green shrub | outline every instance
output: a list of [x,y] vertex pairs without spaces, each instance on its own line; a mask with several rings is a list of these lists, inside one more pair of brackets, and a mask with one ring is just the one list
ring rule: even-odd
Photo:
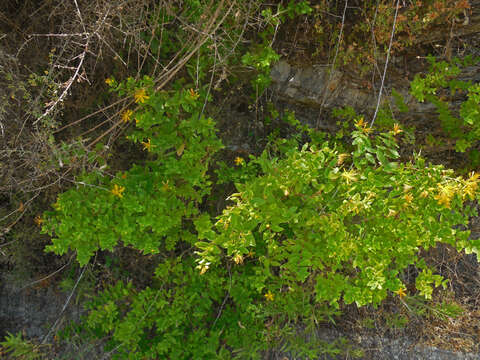
[[[442,128],[447,136],[455,140],[455,150],[458,152],[464,152],[468,151],[470,157],[472,169],[478,165],[480,158],[480,154],[475,146],[480,139],[480,84],[458,79],[462,68],[477,63],[480,59],[475,59],[468,57],[461,61],[457,59],[450,63],[445,61],[437,62],[434,57],[427,57],[431,65],[428,73],[424,76],[416,75],[411,84],[411,93],[418,101],[422,102],[427,101],[435,105]],[[453,107],[446,94],[448,89],[452,97],[457,92],[466,94],[458,112],[453,109]],[[439,95],[438,92],[443,92],[443,95]]]
[[[445,286],[446,281],[426,266],[420,254],[439,243],[449,244],[460,250],[478,252],[479,241],[468,240],[469,231],[462,230],[476,212],[469,202],[477,197],[478,175],[472,173],[469,178],[454,177],[452,171],[426,164],[420,157],[405,165],[397,161],[396,138],[403,131],[396,125],[392,131],[374,136],[361,118],[357,119],[353,136],[355,149],[349,154],[336,152],[335,145],[292,147],[282,158],[270,158],[266,151],[260,158],[250,158],[249,166],[260,166],[261,177],[247,177],[237,185],[239,192],[231,196],[233,203],[218,218],[213,227],[210,216],[197,208],[203,196],[208,195],[209,183],[202,182],[208,166],[206,149],[216,143],[212,124],[193,114],[196,107],[191,91],[179,90],[158,104],[156,95],[146,92],[149,97],[135,115],[141,126],[129,137],[137,142],[150,136],[150,158],[144,166],[134,166],[123,180],[122,175],[107,183],[106,191],[93,184],[62,194],[56,204],[57,210],[48,214],[44,228],[56,236],[50,249],[62,254],[70,248],[76,250],[78,262],[85,264],[97,249],[111,249],[120,241],[146,253],[161,253],[163,258],[155,273],[152,285],[142,290],[129,283],[118,282],[91,301],[89,317],[80,325],[83,334],[94,339],[108,338],[106,350],[118,358],[258,358],[272,349],[284,348],[299,353],[309,353],[298,332],[297,324],[301,323],[312,331],[323,321],[334,321],[342,304],[377,305],[390,294],[406,295],[402,275],[407,266],[416,265],[421,271],[416,280],[417,292],[427,299],[431,298],[434,287]],[[164,119],[153,110],[164,108],[173,99],[186,103],[193,112],[180,111],[177,116],[187,116],[190,122],[211,130],[194,129],[180,152],[180,143],[168,146],[156,141],[163,129],[167,140],[170,129],[180,129],[178,121]],[[191,147],[205,150],[190,166],[197,164],[199,172],[178,165]],[[149,217],[146,207],[157,206],[159,210]],[[180,242],[192,244],[178,255]],[[334,351],[324,344],[316,352]],[[170,175],[167,189],[160,180]],[[198,134],[206,134],[205,148],[197,144],[205,139]]]
[[[397,139],[403,131],[396,123],[391,131],[375,134],[361,118],[356,117],[352,151],[341,150],[346,146],[323,141],[323,136],[300,125],[291,114],[286,116],[287,122],[315,138],[315,144],[299,146],[294,137],[288,140],[277,139],[260,157],[237,158],[234,170],[221,163],[214,164],[216,153],[223,147],[216,134],[214,120],[203,114],[211,86],[191,85],[180,79],[168,90],[159,90],[154,80],[146,76],[138,80],[129,78],[121,83],[112,78],[106,80],[112,92],[130,98],[136,105],[125,110],[121,116],[125,124],[135,123],[127,138],[145,151],[145,157],[126,171],[107,177],[104,172],[86,173],[76,181],[76,187],[60,194],[53,210],[43,215],[43,232],[52,236],[52,244],[45,249],[60,255],[74,250],[80,266],[85,266],[99,249],[112,252],[121,245],[155,257],[158,265],[148,287],[142,288],[132,282],[116,281],[90,301],[88,316],[75,328],[87,341],[104,343],[107,353],[118,359],[260,358],[274,349],[283,349],[310,357],[341,352],[339,346],[302,341],[299,323],[311,335],[323,321],[334,321],[345,304],[377,305],[391,295],[406,296],[404,270],[413,264],[420,270],[415,283],[418,294],[429,300],[435,288],[448,282],[428,267],[420,254],[440,243],[452,245],[459,251],[478,252],[480,240],[469,240],[468,219],[477,213],[471,202],[477,199],[479,176],[473,173],[467,178],[455,177],[453,171],[428,164],[419,156],[409,163],[399,162]],[[257,98],[269,83],[268,74],[271,63],[279,57],[265,41],[262,47],[254,48],[242,58],[244,65],[253,67],[257,76],[253,83]],[[237,192],[229,197],[230,204],[216,219],[204,209],[211,209],[212,165],[216,165],[218,184],[236,182]],[[292,1],[284,13],[308,12],[305,2],[298,9]],[[264,12],[263,16],[274,26],[281,13]],[[210,63],[199,55],[199,73]],[[192,65],[187,64],[187,71],[193,79]]]
[[137,85],[132,79],[115,87],[115,91],[132,93],[139,106],[137,111],[126,110],[123,117],[126,122],[135,120],[136,128],[128,138],[139,144],[148,154],[144,164],[132,166],[130,170],[110,178],[95,173],[87,174],[77,183],[82,184],[60,195],[55,205],[55,211],[46,212],[43,230],[53,236],[52,243],[46,249],[63,255],[70,249],[76,250],[79,264],[85,265],[97,250],[112,250],[119,242],[150,254],[172,250],[177,242],[195,242],[195,237],[188,228],[188,222],[198,216],[198,206],[209,192],[211,185],[207,172],[212,155],[222,147],[215,134],[214,121],[202,114],[203,101],[195,90],[183,88],[172,92],[151,92],[151,79],[146,78]]
[[418,156],[411,163],[403,164],[395,160],[398,156],[394,135],[402,131],[397,125],[392,132],[372,136],[361,118],[353,134],[355,150],[350,154],[339,154],[334,146],[312,147],[304,145],[300,151],[294,149],[283,159],[269,159],[264,156],[257,160],[265,175],[246,183],[237,185],[238,192],[230,197],[234,203],[223,212],[211,231],[200,226],[198,235],[206,240],[197,243],[201,259],[198,266],[201,271],[226,261],[241,264],[246,257],[253,257],[261,269],[256,282],[257,291],[269,292],[282,299],[289,296],[289,292],[302,289],[312,296],[307,300],[339,308],[341,303],[349,304],[354,302],[359,306],[370,304],[377,305],[391,293],[397,292],[403,295],[402,273],[410,264],[422,269],[416,280],[417,291],[426,298],[431,298],[433,288],[447,282],[426,266],[419,253],[441,243],[450,244],[460,251],[478,252],[479,240],[468,240],[469,231],[463,230],[476,211],[469,201],[477,197],[478,175],[472,173],[468,179],[453,176],[453,171],[430,165]]
[[101,294],[89,305],[90,312],[83,326],[99,338],[108,335],[112,336],[105,351],[114,350],[114,358],[123,359],[163,358],[182,359],[200,358],[204,359],[217,358],[226,359],[230,358],[229,348],[240,349],[247,354],[251,350],[253,354],[265,347],[256,336],[263,328],[262,319],[267,318],[262,308],[262,302],[248,283],[248,270],[242,273],[235,271],[230,273],[225,269],[218,269],[210,274],[201,275],[195,269],[194,259],[190,257],[179,258],[169,259],[157,267],[153,285],[141,291],[135,290],[131,284],[118,283]]

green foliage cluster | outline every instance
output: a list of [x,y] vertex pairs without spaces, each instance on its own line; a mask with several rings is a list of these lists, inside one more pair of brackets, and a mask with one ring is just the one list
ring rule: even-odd
[[427,165],[420,157],[405,165],[394,160],[398,157],[393,131],[370,137],[360,121],[352,135],[355,149],[351,154],[338,154],[334,146],[324,145],[320,148],[304,145],[301,150],[293,149],[282,159],[270,159],[264,156],[256,160],[262,168],[263,176],[238,186],[238,193],[231,196],[234,204],[226,209],[215,224],[214,228],[197,226],[199,237],[207,240],[196,244],[201,249],[199,266],[201,270],[230,259],[239,264],[246,258],[254,257],[261,268],[257,286],[259,291],[267,288],[283,299],[296,296],[295,290],[308,288],[314,302],[325,303],[338,308],[342,300],[346,305],[354,302],[359,306],[379,303],[389,294],[405,287],[401,280],[402,271],[412,263],[422,270],[416,281],[417,290],[426,298],[431,298],[433,286],[445,285],[445,281],[426,266],[419,256],[420,249],[426,250],[440,242],[449,244],[460,250],[477,251],[480,242],[468,240],[469,231],[453,230],[465,225],[476,210],[465,201],[474,198],[477,187],[477,174],[468,179],[454,178],[452,171],[446,171],[440,166]]
[[269,307],[264,303],[251,284],[251,280],[256,276],[252,270],[218,268],[207,274],[200,274],[195,268],[195,259],[189,256],[168,259],[156,268],[153,286],[139,291],[134,289],[131,284],[118,283],[104,292],[88,306],[91,310],[84,325],[94,338],[112,335],[106,350],[114,352],[117,359],[169,358],[174,359],[211,358],[228,359],[232,357],[231,348],[237,356],[258,358],[258,353],[272,345],[272,339],[262,333],[269,314]]
[[311,13],[312,9],[309,5],[307,1],[291,1],[285,6],[279,3],[275,12],[273,12],[272,8],[268,7],[261,12],[263,18],[265,23],[265,30],[260,33],[261,43],[255,45],[251,50],[246,52],[242,57],[242,64],[248,68],[253,68],[257,74],[251,82],[254,90],[253,98],[257,99],[262,95],[265,89],[269,86],[271,81],[270,74],[270,69],[272,65],[280,59],[280,56],[276,53],[272,47],[272,40],[279,25],[288,18],[292,19],[300,15],[305,15]]
[[195,268],[196,263],[193,257],[170,259],[159,265],[155,272],[154,285],[140,291],[134,289],[131,283],[119,282],[102,293],[89,304],[89,316],[74,331],[83,333],[87,339],[107,338],[105,351],[113,355],[113,359],[154,359],[158,358],[187,359],[197,358],[208,359],[220,359],[243,358],[259,359],[271,349],[283,349],[299,356],[317,356],[321,353],[331,355],[342,353],[341,343],[346,350],[350,347],[338,340],[330,344],[314,339],[307,343],[297,332],[295,328],[287,323],[278,322],[287,316],[281,313],[276,302],[266,300],[259,294],[251,282],[257,278],[254,263],[243,267],[216,268],[204,274],[200,274]]
[[78,182],[77,187],[60,195],[55,205],[56,211],[46,213],[44,231],[53,236],[52,244],[46,248],[58,254],[65,254],[70,248],[76,250],[79,263],[83,266],[97,250],[113,250],[120,240],[124,246],[131,246],[145,253],[153,254],[174,249],[176,243],[181,241],[190,243],[196,239],[188,227],[188,222],[198,215],[198,208],[204,196],[209,194],[211,185],[207,173],[212,156],[222,147],[215,134],[214,121],[201,114],[206,91],[200,90],[202,95],[177,83],[173,91],[153,92],[151,79],[147,77],[136,84],[132,78],[121,84],[111,83],[112,89],[118,92],[131,92],[139,106],[136,112],[125,110],[124,121],[136,121],[135,130],[127,137],[135,143],[139,143],[148,154],[145,164],[132,166],[128,171],[116,174],[114,178],[106,178],[97,173],[86,173]]
[[[462,68],[473,65],[479,62],[480,58],[467,57],[462,60],[456,59],[452,62],[440,61],[438,63],[434,57],[428,57],[430,64],[430,69],[428,74],[424,76],[416,75],[411,84],[411,93],[418,101],[422,102],[427,101],[433,104],[436,108],[442,128],[448,137],[455,140],[455,150],[458,152],[468,152],[471,162],[472,167],[476,167],[480,162],[480,152],[475,148],[480,138],[480,84],[458,79]],[[454,110],[449,97],[453,97],[457,93],[463,94],[463,100],[457,114]],[[448,91],[449,95],[444,93]]]
[[14,358],[14,359],[31,360],[41,359],[43,356],[39,346],[24,338],[21,333],[17,333],[16,335],[8,333],[4,341],[0,342],[0,355],[7,355]]

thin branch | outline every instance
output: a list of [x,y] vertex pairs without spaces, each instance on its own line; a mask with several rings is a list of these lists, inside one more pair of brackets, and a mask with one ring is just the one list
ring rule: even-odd
[[[66,85],[64,90],[57,100],[55,100],[51,106],[32,124],[35,125],[41,120],[50,114],[56,107],[58,103],[62,102],[68,93],[72,85],[79,75],[87,53],[89,52],[88,48],[90,40],[93,34],[96,34],[98,30],[103,24],[108,16],[110,10],[108,9],[103,18],[102,21],[98,26],[94,33],[92,34],[86,39],[86,43],[83,45],[84,49],[82,53],[76,56],[80,59],[79,63],[76,68],[76,70],[72,77],[66,82]],[[77,11],[82,23],[82,25],[85,29],[81,15],[80,11],[79,11],[77,2],[74,0],[77,7]]]
[[52,132],[54,133],[54,134],[64,130],[71,126],[75,125],[96,115],[105,111],[106,110],[119,104],[122,102],[127,101],[129,97],[124,97],[107,106],[103,107],[100,109],[81,118],[58,129]]
[[31,34],[28,36],[33,37],[71,37],[78,36],[89,37],[91,34],[88,32],[84,32],[80,33],[72,33],[68,34],[64,33],[57,33],[37,34]]
[[[35,198],[39,196],[39,193],[37,193],[24,204],[24,211],[22,211],[19,217],[12,223],[6,227],[6,229],[10,229],[11,228],[21,219],[27,208],[29,203],[33,201]],[[0,219],[0,222],[6,219],[17,212],[18,212],[21,210],[18,208],[6,215]],[[2,244],[0,247],[4,246],[6,244]]]
[[232,9],[235,2],[233,2],[221,20],[220,20],[212,31],[209,30],[213,25],[218,17],[225,1],[222,0],[213,16],[211,21],[207,24],[205,32],[209,35],[204,36],[190,52],[180,61],[166,74],[166,78],[156,87],[156,91],[162,89],[173,77],[190,59],[211,36],[210,34],[214,34],[220,26],[224,21]]
[[84,51],[78,56],[80,59],[79,63],[73,76],[67,81],[66,86],[64,90],[57,100],[54,101],[51,105],[37,120],[32,123],[35,125],[41,120],[50,114],[56,107],[59,103],[63,101],[71,87],[74,82],[79,75],[88,49],[89,42],[88,40],[84,47]]
[[32,282],[28,284],[17,290],[17,292],[19,292],[31,286],[41,282],[53,276],[63,270],[64,268],[70,264],[72,259],[73,259],[73,255],[72,255],[69,260],[68,262],[58,269],[50,274],[38,280]]
[[41,344],[45,344],[51,334],[54,330],[58,324],[61,318],[61,316],[66,309],[71,300],[72,297],[75,292],[75,291],[87,268],[87,264],[86,266],[84,266],[82,271],[75,284],[63,307],[59,314],[57,319],[53,325],[43,339],[41,343]]
[[329,84],[332,78],[332,75],[334,71],[335,67],[336,60],[338,55],[341,42],[342,42],[343,32],[345,22],[346,12],[348,5],[348,0],[345,0],[344,10],[343,11],[341,27],[336,47],[336,51],[331,66],[328,79],[326,83],[321,104],[320,107],[319,113],[317,119],[316,128],[320,127],[319,126],[320,118],[322,112],[326,101],[328,89]]
[[399,6],[399,0],[397,0],[396,5],[395,14],[391,32],[390,41],[385,64],[380,88],[376,107],[374,115],[370,124],[370,127],[372,127],[376,119],[383,91],[385,78],[388,65],[395,31],[396,27],[396,23]]

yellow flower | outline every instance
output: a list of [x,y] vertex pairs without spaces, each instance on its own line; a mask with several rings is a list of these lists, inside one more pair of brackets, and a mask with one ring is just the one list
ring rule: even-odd
[[236,157],[234,161],[237,166],[243,165],[245,160],[241,157]]
[[449,184],[444,185],[439,183],[438,187],[439,189],[439,193],[433,197],[435,198],[440,205],[445,205],[445,207],[450,208],[451,204],[451,201],[455,193],[455,188],[453,185]]
[[368,125],[365,122],[363,117],[360,117],[355,123],[356,126],[359,127],[364,128]]
[[400,288],[396,291],[393,292],[396,293],[401,299],[405,297],[407,295],[404,288]]
[[463,195],[462,196],[464,200],[467,196],[468,197],[473,200],[478,189],[478,185],[480,174],[474,173],[476,172],[471,172],[470,174],[470,178],[464,181]]
[[168,191],[170,187],[169,186],[169,182],[168,180],[166,181],[162,181],[162,190],[166,192],[167,191]]
[[387,215],[387,217],[391,217],[396,216],[398,212],[392,209],[389,209],[389,211]]
[[477,182],[478,183],[480,176],[480,174],[477,173],[472,171],[469,175],[470,175],[469,179],[467,180],[470,181]]
[[118,198],[123,198],[123,194],[121,194],[125,191],[125,187],[114,184],[114,186],[112,190],[111,189],[111,193],[115,196],[120,197]]
[[189,88],[189,94],[195,101],[199,96],[199,95],[195,90],[191,88],[190,90]]
[[209,262],[205,262],[205,260],[201,260],[199,264],[199,265],[196,266],[196,269],[200,270],[200,275],[202,275],[206,273],[209,268],[210,264]]
[[264,295],[267,301],[274,301],[274,295],[270,290]]
[[420,197],[424,198],[428,197],[429,193],[427,190],[424,190],[420,195]]
[[40,215],[37,215],[34,220],[34,221],[37,226],[41,226],[41,225],[44,221],[41,217]]
[[367,135],[374,130],[373,129],[372,127],[371,127],[365,122],[363,117],[361,117],[355,121],[355,126],[359,129],[365,134]]
[[155,146],[151,144],[151,140],[149,138],[147,142],[142,142],[142,144],[144,148],[145,151],[146,149],[149,153],[151,150],[151,149]]
[[150,97],[146,94],[146,90],[143,88],[139,89],[137,89],[134,94],[135,102],[138,103],[144,103]]
[[363,126],[362,132],[367,135],[371,132],[374,130],[372,129],[374,128],[365,126],[364,128]]
[[237,264],[242,264],[244,260],[242,255],[237,253],[233,258],[234,262]]
[[411,203],[413,199],[413,196],[409,193],[408,193],[404,195],[404,200],[405,198],[406,203]]
[[110,86],[112,86],[115,82],[115,80],[111,78],[107,78],[105,81],[106,84]]
[[351,183],[349,182],[353,182],[357,181],[357,174],[354,170],[350,170],[348,171],[344,170],[344,171],[341,175],[345,180],[348,186]]
[[396,135],[400,134],[400,133],[404,131],[401,129],[399,124],[397,123],[395,123],[393,129],[393,134]]
[[131,117],[133,113],[133,111],[129,109],[128,109],[124,111],[122,115],[122,120],[125,124],[126,123],[131,120]]

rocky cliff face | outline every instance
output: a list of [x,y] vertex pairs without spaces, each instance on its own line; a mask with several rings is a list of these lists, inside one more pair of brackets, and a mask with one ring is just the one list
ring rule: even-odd
[[[332,123],[328,116],[333,108],[353,107],[358,113],[372,117],[377,105],[379,90],[381,82],[378,77],[375,83],[356,77],[352,74],[333,69],[324,65],[315,65],[304,68],[292,66],[286,60],[281,60],[273,68],[271,74],[273,82],[272,88],[280,105],[295,111],[298,119],[322,129],[328,130],[332,129]],[[393,60],[389,65],[389,69],[382,93],[381,106],[389,106],[400,121],[421,125],[428,121],[435,122],[437,117],[433,104],[417,102],[410,93],[410,80],[414,77],[404,73],[400,66],[400,60]],[[480,64],[463,69],[460,80],[480,81]],[[396,90],[403,98],[410,111],[404,114],[397,111],[395,104],[391,97],[392,89]],[[414,60],[410,67],[420,70],[427,70],[426,60]],[[460,93],[450,99],[453,104],[460,104],[463,98]]]

